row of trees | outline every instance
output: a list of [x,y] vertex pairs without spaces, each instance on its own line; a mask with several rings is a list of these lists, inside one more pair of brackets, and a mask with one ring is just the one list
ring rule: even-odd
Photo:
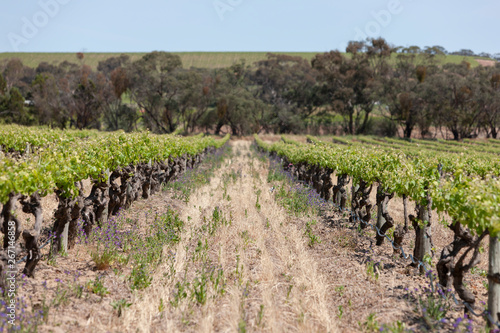
[[456,140],[476,136],[483,132],[488,137],[497,137],[500,124],[500,66],[471,68],[470,63],[448,64],[440,65],[433,55],[422,56],[414,53],[401,53],[391,57],[392,51],[384,40],[372,40],[371,44],[359,43],[351,43],[347,49],[348,55],[341,54],[337,51],[317,55],[312,61],[312,67],[318,70],[319,76],[318,81],[323,90],[329,97],[323,100],[330,101],[330,107],[348,120],[347,132],[351,134],[361,134],[366,132],[370,114],[377,107],[393,121],[401,126],[405,137],[411,137],[415,129],[419,129],[422,136],[428,135],[432,126],[448,129]]
[[413,48],[392,48],[384,39],[373,39],[365,42],[351,42],[344,53],[333,51],[316,55],[311,61],[282,54],[268,54],[267,59],[248,66],[243,62],[219,69],[184,68],[178,55],[164,52],[152,52],[134,62],[126,54],[100,62],[96,71],[84,64],[84,54],[78,54],[78,63],[63,62],[57,65],[42,63],[35,69],[24,66],[19,59],[12,59],[0,66],[0,116],[2,121],[65,127],[133,130],[144,127],[158,133],[211,131],[219,133],[227,128],[237,135],[259,132],[299,133],[311,129],[311,124],[316,123],[323,132],[335,131],[330,119],[343,119],[338,122],[344,133],[353,134],[381,133],[386,135],[395,133],[396,126],[400,126],[405,137],[411,137],[418,129],[422,135],[429,135],[431,127],[447,129],[456,140],[481,134],[497,138],[500,121],[500,66],[471,68],[470,63],[442,64],[443,51],[416,52]]
[[401,47],[397,47],[393,48],[395,52],[400,53],[426,54],[439,55],[455,55],[467,57],[477,57],[484,58],[484,60],[495,60],[500,61],[500,53],[495,53],[495,54],[484,52],[475,53],[473,50],[467,49],[461,49],[457,51],[450,52],[441,46],[437,45],[435,46],[428,46],[421,48],[418,46]]

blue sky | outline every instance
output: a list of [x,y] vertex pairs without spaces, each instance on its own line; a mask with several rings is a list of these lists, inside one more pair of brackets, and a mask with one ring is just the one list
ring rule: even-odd
[[147,52],[155,50],[174,51],[324,51],[335,49],[344,49],[348,41],[381,36],[393,45],[404,46],[417,45],[421,47],[440,45],[451,51],[466,48],[478,52],[500,53],[500,0],[478,0],[474,1],[454,0],[353,0],[349,1],[303,0],[144,0],[140,1],[120,0],[0,0],[0,52]]

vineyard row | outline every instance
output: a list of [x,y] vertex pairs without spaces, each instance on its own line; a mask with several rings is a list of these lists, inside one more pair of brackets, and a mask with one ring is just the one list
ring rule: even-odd
[[[22,235],[27,253],[26,262],[23,273],[28,276],[33,276],[35,268],[41,257],[39,243],[43,222],[42,197],[52,192],[57,195],[58,206],[54,214],[54,224],[52,228],[52,245],[50,251],[51,256],[74,246],[77,234],[78,222],[82,221],[85,232],[89,234],[94,225],[102,223],[123,208],[128,208],[132,202],[141,198],[147,199],[150,195],[160,190],[162,186],[177,177],[188,169],[197,166],[209,155],[220,149],[229,139],[229,135],[219,140],[201,136],[184,138],[173,136],[162,136],[145,133],[126,134],[122,133],[113,133],[105,135],[98,135],[82,140],[60,140],[51,144],[38,147],[35,151],[16,158],[2,156],[0,160],[0,198],[3,206],[0,217],[1,231],[5,234],[0,263],[0,274],[2,278],[12,263],[12,257],[18,258],[21,251],[20,236]],[[24,229],[20,220],[16,215],[17,206],[20,202],[24,213],[33,214],[35,223],[33,229]],[[91,192],[86,198],[83,194],[83,182],[86,178],[91,180]]]
[[[327,201],[331,200],[343,211],[348,205],[348,184],[352,181],[352,189],[350,198],[351,222],[360,222],[359,228],[366,228],[372,217],[372,213],[377,207],[377,222],[376,245],[382,245],[387,232],[394,227],[394,245],[400,248],[411,222],[415,232],[413,255],[416,260],[426,262],[432,255],[431,213],[433,209],[449,215],[452,221],[448,227],[454,232],[454,241],[443,249],[436,267],[442,291],[454,288],[462,300],[473,307],[476,296],[463,285],[464,275],[479,262],[480,243],[486,236],[490,235],[490,261],[488,307],[492,314],[500,314],[500,263],[496,253],[500,253],[497,236],[500,230],[500,187],[498,159],[484,159],[474,155],[423,153],[408,154],[396,149],[390,150],[371,147],[328,144],[309,136],[310,144],[304,144],[285,138],[273,144],[265,143],[256,135],[256,143],[262,150],[281,160],[283,168],[300,180],[308,183]],[[388,208],[388,203],[395,196],[401,196],[407,213],[407,200],[412,199],[416,205],[416,215],[405,216],[405,224],[396,226]],[[370,201],[370,194],[375,187],[377,192],[375,204]],[[337,181],[335,185],[332,178],[335,174]]]

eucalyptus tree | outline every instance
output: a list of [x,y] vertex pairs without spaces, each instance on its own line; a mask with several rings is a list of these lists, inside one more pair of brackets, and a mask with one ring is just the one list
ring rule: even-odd
[[500,125],[500,66],[498,67],[478,67],[477,70],[480,82],[478,94],[476,96],[477,102],[481,112],[479,120],[479,127],[485,131],[487,137],[497,138]]
[[111,57],[99,62],[97,68],[97,70],[107,75],[110,75],[115,69],[119,68],[123,68],[127,67],[130,63],[130,56],[125,54],[121,54],[120,56],[116,57]]
[[218,83],[215,92],[215,111],[212,118],[215,125],[215,133],[218,134],[224,127],[228,125],[233,135],[246,135],[260,132],[263,128],[268,128],[266,123],[270,122],[272,118],[269,114],[269,105],[258,98],[259,88],[251,85],[250,80],[250,71],[243,61],[226,68],[217,70],[215,74],[215,79]]
[[391,54],[392,50],[383,39],[372,39],[370,43],[360,42],[350,42],[346,50],[347,56],[337,51],[333,51],[317,55],[312,61],[312,65],[319,73],[319,81],[322,86],[323,94],[326,98],[325,102],[329,105],[331,109],[343,116],[346,122],[346,129],[349,134],[360,134],[366,131],[370,114],[379,100],[381,91],[380,78],[389,75],[387,62]]
[[[398,123],[402,128],[404,137],[409,138],[411,137],[415,128],[419,122],[422,124],[422,118],[429,119],[424,102],[420,94],[422,85],[427,76],[427,67],[423,65],[419,65],[419,61],[416,54],[411,53],[407,54],[397,54],[395,63],[392,69],[392,75],[388,76],[383,82],[383,95],[382,99],[387,108],[392,119]],[[425,132],[424,128],[420,129]]]
[[137,107],[133,104],[128,103],[124,103],[124,95],[130,90],[130,81],[126,69],[120,66],[113,69],[110,73],[104,74],[104,80],[102,89],[100,92],[99,97],[103,104],[103,117],[107,130],[115,131],[116,130],[122,129],[128,132],[137,129],[137,123],[140,117]]
[[306,119],[313,114],[319,114],[321,103],[321,94],[316,80],[317,72],[305,58],[287,55],[268,53],[267,59],[257,62],[255,71],[251,76],[251,80],[258,87],[256,96],[261,100],[270,106],[271,110],[269,123],[275,131],[282,133],[287,132],[297,132],[302,130]]
[[424,90],[423,97],[431,110],[436,116],[437,122],[445,126],[452,134],[455,140],[474,137],[481,111],[476,98],[479,91],[479,81],[473,70],[467,62],[461,64],[447,64],[443,67],[443,71],[430,77],[425,82],[426,86]]
[[161,133],[171,133],[176,129],[179,123],[179,114],[176,98],[179,93],[177,78],[172,74],[181,69],[182,65],[180,57],[171,53],[154,51],[145,55],[140,59],[132,63],[129,68],[130,90],[130,95],[133,101],[136,102],[143,113],[143,120],[146,127],[154,132]]

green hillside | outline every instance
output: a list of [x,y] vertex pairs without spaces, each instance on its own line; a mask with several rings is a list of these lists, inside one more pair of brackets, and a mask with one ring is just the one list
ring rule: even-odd
[[[176,52],[181,58],[185,68],[195,67],[206,68],[220,68],[229,66],[242,59],[246,61],[247,64],[251,64],[257,61],[265,59],[267,52]],[[67,61],[76,63],[80,61],[76,57],[75,53],[0,53],[0,62],[6,59],[13,58],[19,58],[27,66],[35,68],[40,62],[57,63]],[[95,69],[99,62],[113,56],[119,56],[121,53],[85,53],[84,63]],[[472,66],[477,66],[478,64],[474,57],[466,57],[453,55],[449,55],[441,58],[440,62],[451,63],[459,63],[464,60],[470,62]],[[313,58],[316,52],[286,52],[285,54],[304,57],[309,60]],[[134,60],[138,59],[144,55],[144,53],[126,53]]]

